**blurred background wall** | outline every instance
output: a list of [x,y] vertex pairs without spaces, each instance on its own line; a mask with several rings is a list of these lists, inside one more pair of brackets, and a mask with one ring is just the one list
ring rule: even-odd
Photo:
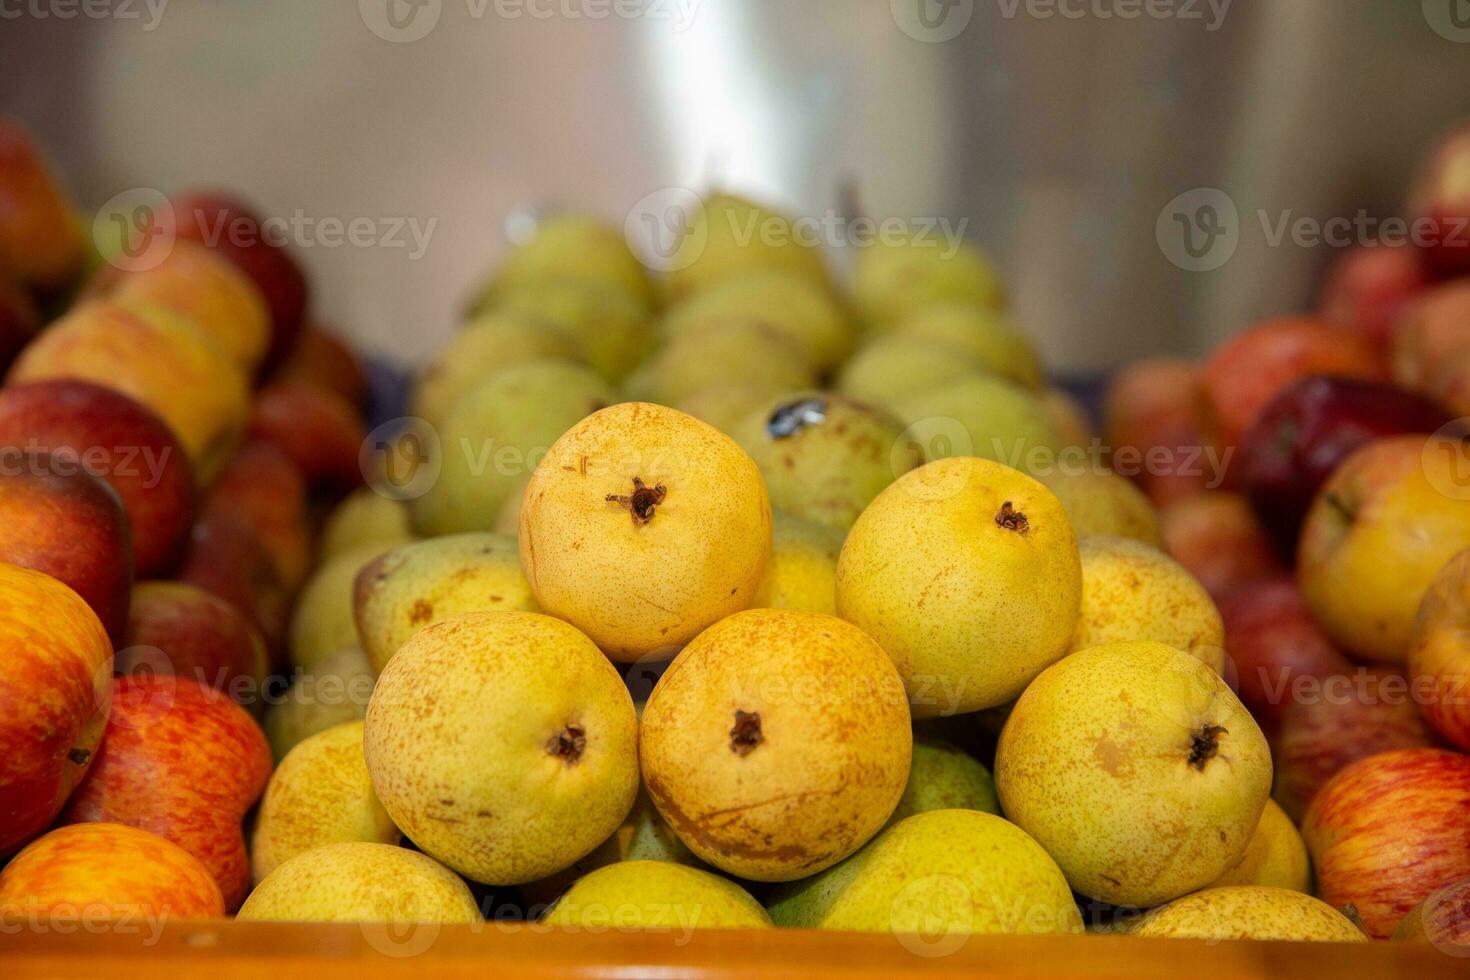
[[[853,181],[867,214],[967,221],[968,237],[992,250],[1008,273],[1018,310],[1061,370],[1093,370],[1150,352],[1198,351],[1250,319],[1303,305],[1332,249],[1271,240],[1282,218],[1395,214],[1417,153],[1445,125],[1470,111],[1470,3],[1465,0],[404,0],[97,0],[90,16],[73,0],[0,0],[0,109],[35,128],[86,207],[138,186],[171,192],[199,184],[240,188],[268,214],[301,219],[300,253],[315,279],[318,312],[374,349],[412,364],[440,346],[471,283],[504,246],[506,217],[520,207],[550,204],[592,209],[619,223],[645,196],[671,186],[726,185],[809,215],[839,207],[839,184]],[[1233,254],[1191,272],[1172,262],[1167,205],[1197,210],[1197,188],[1222,188],[1236,211]],[[372,243],[330,245],[315,229],[365,216],[378,231]],[[415,245],[406,222],[428,231],[426,249]]]

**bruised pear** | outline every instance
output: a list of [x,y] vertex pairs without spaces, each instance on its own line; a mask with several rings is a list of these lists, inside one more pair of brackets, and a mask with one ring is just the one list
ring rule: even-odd
[[656,653],[671,653],[707,626],[752,604],[768,563],[771,546],[771,509],[758,467],[730,438],[692,417],[663,406],[636,402],[617,405],[589,416],[557,440],[533,474],[523,496],[520,521],[520,560],[539,607],[577,626],[615,660],[631,662]]
[[816,873],[852,854],[887,821],[903,792],[909,773],[912,734],[903,683],[881,647],[855,627],[833,617],[787,610],[756,609],[736,614],[708,628],[683,649],[657,683],[643,712],[639,755],[649,796],[672,829],[697,857],[729,873],[757,881],[789,881]]

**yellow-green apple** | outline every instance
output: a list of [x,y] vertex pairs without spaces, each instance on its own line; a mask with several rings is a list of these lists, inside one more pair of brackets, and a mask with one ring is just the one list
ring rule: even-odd
[[227,909],[235,909],[249,889],[250,870],[241,821],[264,790],[273,764],[269,746],[258,724],[238,705],[195,680],[165,675],[141,675],[116,679],[106,735],[88,777],[71,797],[61,819],[66,823],[113,822],[138,827],[171,840],[200,860],[219,884]]
[[1420,605],[1408,655],[1408,670],[1419,698],[1419,707],[1429,725],[1443,738],[1461,750],[1470,750],[1470,549],[1455,556],[1438,573]]
[[209,490],[202,505],[204,515],[223,514],[240,519],[254,529],[268,552],[282,582],[291,592],[300,587],[309,570],[311,559],[311,528],[308,514],[307,483],[303,474],[289,456],[272,443],[250,440],[233,455]]
[[40,328],[41,322],[40,314],[30,296],[14,284],[0,278],[0,370],[7,368],[16,355],[34,336]]
[[116,653],[116,671],[124,675],[147,670],[197,680],[247,706],[259,707],[261,686],[269,669],[269,660],[263,639],[253,624],[235,606],[196,586],[179,582],[152,581],[138,583],[133,590],[126,639]]
[[195,513],[195,482],[188,458],[171,430],[158,416],[138,402],[107,387],[81,381],[55,380],[13,385],[0,390],[0,446],[40,449],[56,459],[76,459],[86,471],[108,482],[121,498],[129,516],[136,575],[141,578],[160,577],[172,573],[180,560]]
[[226,910],[218,885],[197,858],[159,835],[118,823],[93,823],[60,827],[33,842],[0,870],[0,920],[31,919],[39,915],[72,917],[87,922],[111,920],[158,922],[169,917],[184,919],[222,917]]
[[1448,131],[1436,142],[1420,164],[1409,191],[1409,211],[1412,217],[1432,222],[1428,246],[1422,249],[1423,260],[1437,275],[1454,276],[1470,272],[1470,182],[1470,128],[1461,123]]
[[72,284],[83,269],[86,241],[75,211],[28,132],[11,120],[0,119],[0,276],[45,294],[57,294]]
[[1304,524],[1298,552],[1298,579],[1307,602],[1329,636],[1347,651],[1376,662],[1402,663],[1407,655],[1416,612],[1437,571],[1457,552],[1470,546],[1470,501],[1463,482],[1470,469],[1470,444],[1449,437],[1397,436],[1374,441],[1352,453],[1331,476],[1314,501]]
[[1399,922],[1392,935],[1393,940],[1432,943],[1436,948],[1462,956],[1470,950],[1470,877],[1466,877],[1436,890]]
[[154,411],[171,427],[189,455],[200,482],[208,482],[228,456],[248,418],[249,394],[246,376],[228,356],[188,320],[160,308],[127,308],[108,303],[87,303],[77,307],[46,330],[24,350],[9,372],[10,383],[63,378],[90,381],[127,394]]
[[1400,920],[1436,890],[1470,874],[1470,835],[1466,828],[1466,813],[1470,811],[1470,757],[1436,748],[1416,748],[1381,753],[1357,762],[1338,773],[1316,796],[1301,827],[1316,871],[1318,896],[1335,907],[1351,903],[1357,910],[1366,933],[1377,938],[1388,937]]
[[192,528],[188,548],[178,576],[178,580],[195,585],[231,603],[251,621],[261,633],[273,658],[283,650],[290,612],[291,594],[282,581],[270,553],[262,542],[259,533],[239,515],[215,512],[203,516]]
[[276,445],[299,467],[313,486],[335,491],[345,491],[363,482],[358,458],[366,435],[361,418],[354,406],[335,392],[322,387],[298,382],[277,382],[258,392],[253,408],[249,429],[250,438]]
[[121,499],[106,483],[84,471],[78,461],[41,452],[0,450],[0,561],[35,569],[55,577],[79,594],[93,609],[115,643],[123,637],[133,576],[129,523]]
[[1238,494],[1224,491],[1206,491],[1165,505],[1160,512],[1161,531],[1165,550],[1196,577],[1217,600],[1236,586],[1253,581],[1282,576],[1285,571],[1268,536],[1246,499]]
[[1430,284],[1430,278],[1422,262],[1419,250],[1405,242],[1369,242],[1350,249],[1334,260],[1324,280],[1318,299],[1318,310],[1324,318],[1352,329],[1384,348],[1389,346],[1398,317],[1406,305]]
[[1404,312],[1395,331],[1392,352],[1393,376],[1400,385],[1441,401],[1458,415],[1470,414],[1470,282],[1459,280],[1442,285],[1423,294]]
[[1020,696],[1003,729],[995,757],[996,787],[1004,814],[1038,841],[1059,864],[1075,892],[1114,904],[1149,908],[1209,885],[1241,860],[1259,823],[1270,790],[1272,771],[1268,746],[1262,732],[1219,675],[1191,655],[1159,642],[1103,644],[1071,655],[1043,671]]
[[356,409],[367,401],[369,383],[362,363],[357,353],[335,331],[316,323],[308,323],[303,327],[295,344],[271,377],[272,382],[297,383],[319,387],[338,394]]
[[112,691],[113,649],[102,625],[89,606],[67,586],[43,573],[0,562],[0,754],[6,761],[0,776],[0,856],[10,854],[52,822],[92,762],[107,721]]

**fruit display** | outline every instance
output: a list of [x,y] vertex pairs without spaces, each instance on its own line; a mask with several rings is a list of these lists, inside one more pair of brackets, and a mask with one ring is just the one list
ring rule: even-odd
[[[614,222],[583,212],[545,213],[471,289],[458,331],[387,399],[365,359],[314,316],[309,276],[290,246],[199,238],[201,215],[259,227],[263,214],[231,193],[193,192],[172,197],[173,243],[145,269],[102,244],[86,268],[73,204],[23,130],[0,124],[0,496],[0,919],[73,910],[328,927],[348,922],[373,946],[378,924],[469,928],[512,919],[535,938],[746,929],[736,945],[812,929],[832,948],[863,932],[929,957],[978,935],[1131,946],[1152,938],[1451,945],[1470,869],[1470,425],[1470,308],[1454,257],[1384,244],[1341,256],[1316,307],[1250,323],[1201,359],[1159,358],[1119,368],[1091,395],[1052,376],[988,256],[972,244],[942,254],[911,233],[863,249],[849,269],[789,234],[794,217],[730,189],[706,195],[661,274],[646,267]],[[1415,206],[1448,222],[1464,206],[1443,162],[1426,167]]]

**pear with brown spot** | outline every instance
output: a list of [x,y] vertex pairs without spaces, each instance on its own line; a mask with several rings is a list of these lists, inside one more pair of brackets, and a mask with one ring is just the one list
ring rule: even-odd
[[760,609],[735,614],[703,632],[681,652],[657,683],[643,713],[639,744],[645,783],[657,810],[694,854],[723,871],[757,881],[789,881],[819,872],[853,853],[885,824],[904,791],[909,772],[912,735],[906,695],[893,663],[871,638],[835,617],[797,611]]
[[1177,938],[1203,940],[1259,940],[1289,942],[1369,942],[1368,937],[1346,915],[1324,902],[1298,891],[1266,886],[1237,885],[1209,888],[1181,898],[1150,912],[1128,930],[1133,935],[1154,938]]
[[1141,908],[1160,904],[1210,884],[1240,861],[1256,829],[1270,791],[1272,771],[1269,747],[1257,724],[1219,675],[1189,654],[1161,643],[1136,642],[1099,645],[1072,655],[1041,673],[1019,698],[1001,734],[994,763],[997,791],[1005,816],[1033,836],[1059,864],[1075,892],[1107,903]]
[[631,809],[638,789],[637,721],[630,696],[615,668],[587,637],[560,620],[539,614],[478,612],[437,623],[415,634],[383,670],[368,707],[363,746],[374,790],[393,820],[421,850],[463,875],[486,884],[519,884],[543,878],[581,859],[617,830]]
[[576,625],[616,661],[631,662],[650,656],[670,655],[709,625],[752,604],[771,553],[771,507],[757,464],[729,437],[686,414],[662,406],[635,402],[611,406],[584,419],[558,440],[535,470],[523,498],[520,523],[520,560],[539,607]]

